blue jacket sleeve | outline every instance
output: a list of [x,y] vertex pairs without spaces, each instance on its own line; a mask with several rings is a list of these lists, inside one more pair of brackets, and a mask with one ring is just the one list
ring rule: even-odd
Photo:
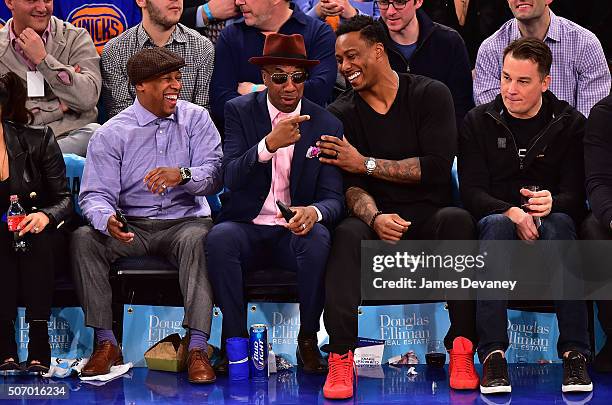
[[322,23],[317,27],[317,31],[313,38],[313,43],[309,44],[308,59],[320,60],[320,63],[312,68],[309,73],[309,79],[305,82],[304,97],[317,104],[323,107],[330,101],[337,74],[337,65],[335,57],[335,35],[329,25]]
[[[323,164],[319,175],[315,198],[314,206],[318,208],[322,215],[322,221],[327,225],[333,226],[344,217],[344,204],[343,181],[341,171],[336,167],[331,165]],[[343,133],[342,126],[340,125],[337,132],[332,135],[342,139]]]
[[231,29],[224,29],[218,39],[215,49],[215,60],[213,72],[210,84],[210,101],[212,117],[216,120],[222,120],[224,115],[224,107],[226,102],[240,95],[237,91],[238,75],[237,66],[230,62],[238,59],[232,56],[232,51],[231,32],[235,31]]
[[245,130],[239,116],[238,110],[234,103],[227,103],[225,107],[225,133],[223,162],[224,182],[225,187],[232,191],[236,191],[245,187],[248,183],[251,176],[259,171],[268,170],[271,164],[270,162],[261,163],[258,159],[258,143],[249,146],[246,136]]

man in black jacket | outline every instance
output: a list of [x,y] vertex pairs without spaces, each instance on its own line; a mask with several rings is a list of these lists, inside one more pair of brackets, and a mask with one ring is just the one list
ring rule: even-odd
[[513,17],[507,2],[507,0],[462,0],[461,2],[445,0],[426,0],[423,5],[423,10],[436,22],[447,26],[457,30],[462,37],[466,44],[472,68],[475,62],[479,46],[483,41],[499,29],[501,25]]
[[386,36],[385,46],[392,69],[400,73],[411,73],[426,76],[444,83],[450,89],[454,102],[456,118],[458,126],[462,122],[465,114],[474,107],[471,67],[465,43],[459,34],[455,30],[432,21],[423,10],[419,10],[424,0],[406,0],[394,1],[382,0],[378,2],[381,16],[378,22],[384,29]]
[[[576,240],[576,225],[582,219],[585,209],[583,154],[582,138],[584,130],[585,118],[566,102],[558,100],[549,90],[552,55],[550,49],[540,40],[523,38],[512,43],[505,49],[500,94],[493,102],[474,108],[466,117],[460,139],[459,167],[461,196],[465,207],[478,219],[479,240]],[[508,348],[506,300],[477,301],[478,356],[484,365],[481,381],[481,393],[511,392],[504,352]],[[584,302],[568,301],[555,301],[560,333],[558,352],[564,364],[563,391],[592,391],[592,383],[586,371],[586,360],[589,355],[586,306]],[[537,185],[541,191],[529,191],[522,186]],[[521,195],[529,200],[521,205]]]
[[[610,128],[612,128],[612,95],[609,95],[594,106],[589,116],[586,128],[584,145],[586,180],[588,198],[593,212],[583,223],[581,231],[581,239],[592,240],[612,240],[612,164],[612,144],[610,140]],[[608,338],[605,345],[596,357],[594,364],[595,369],[600,372],[612,372],[612,301],[598,301],[598,317],[604,331]]]
[[[353,352],[357,344],[358,322],[358,307],[361,302],[361,240],[471,240],[476,236],[472,217],[463,209],[451,206],[451,168],[456,148],[456,128],[452,98],[447,87],[435,80],[421,76],[397,73],[392,70],[385,51],[383,28],[369,17],[359,15],[342,24],[336,33],[336,57],[340,71],[352,87],[327,108],[343,122],[345,139],[323,135],[317,144],[323,153],[336,158],[320,158],[321,162],[339,167],[343,170],[346,202],[351,216],[343,220],[335,229],[326,271],[326,291],[324,317],[329,343],[324,350],[329,351],[329,373],[323,390],[324,398],[339,399],[353,397]],[[478,376],[472,364],[476,339],[474,301],[449,301],[450,328],[444,340],[446,348],[450,350],[450,386],[459,389],[474,389],[478,387]]]

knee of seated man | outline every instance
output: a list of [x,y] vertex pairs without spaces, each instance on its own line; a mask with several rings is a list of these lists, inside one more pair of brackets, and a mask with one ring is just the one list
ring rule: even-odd
[[340,222],[333,232],[333,239],[344,240],[352,240],[358,244],[365,236],[365,235],[370,233],[371,229],[368,225],[360,219],[351,216],[346,218]]
[[576,228],[573,219],[568,215],[564,213],[552,213],[543,218],[541,227],[540,228],[540,239],[545,240],[571,240],[576,239]]
[[609,225],[605,226],[597,219],[593,213],[590,213],[587,217],[582,223],[580,227],[579,238],[583,240],[601,240],[599,239],[609,240],[612,236],[612,230]]
[[501,214],[493,214],[486,216],[479,220],[478,225],[479,231],[483,227],[507,227],[514,226],[514,224],[510,218],[505,215]]
[[95,235],[98,231],[88,225],[84,226],[81,226],[75,230],[70,234],[70,247],[72,251],[86,248],[94,239]]
[[319,223],[315,223],[312,229],[305,235],[294,237],[292,239],[292,244],[295,248],[299,246],[300,250],[312,251],[314,250],[319,251],[322,249],[329,249],[331,245],[331,239],[329,230],[323,225]]
[[309,233],[305,236],[306,240],[311,241],[315,243],[324,245],[329,247],[331,237],[328,228],[320,223],[315,223]]
[[223,222],[213,226],[207,233],[205,244],[208,252],[211,247],[210,252],[217,251],[233,246],[237,243],[238,239],[236,236],[239,231],[239,225],[232,222]]
[[503,232],[508,234],[516,232],[514,223],[506,216],[502,214],[492,214],[480,219],[477,225],[479,235],[489,231]]
[[460,228],[468,230],[474,230],[474,222],[472,217],[470,213],[466,210],[461,208],[455,207],[445,207],[440,210],[439,213],[441,221],[444,225],[453,228]]
[[207,221],[203,219],[198,218],[192,222],[183,225],[175,234],[176,238],[187,240],[197,244],[198,243],[203,243],[211,229],[212,223]]

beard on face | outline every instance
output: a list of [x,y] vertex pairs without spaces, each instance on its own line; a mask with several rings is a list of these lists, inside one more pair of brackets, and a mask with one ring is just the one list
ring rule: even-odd
[[176,25],[179,21],[180,15],[176,18],[171,17],[163,14],[162,10],[156,6],[150,1],[147,1],[146,5],[146,9],[149,15],[152,22],[166,29],[170,29]]

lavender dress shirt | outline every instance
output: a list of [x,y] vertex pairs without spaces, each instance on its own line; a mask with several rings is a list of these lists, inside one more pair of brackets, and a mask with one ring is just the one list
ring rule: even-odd
[[[79,203],[84,215],[94,228],[107,234],[107,222],[117,207],[122,209],[126,216],[145,217],[151,219],[174,219],[186,217],[201,217],[210,215],[210,208],[204,195],[217,193],[222,185],[221,161],[222,155],[220,136],[206,109],[188,102],[179,100],[174,114],[166,118],[160,118],[144,108],[137,99],[134,103],[107,122],[95,132],[89,143],[86,162],[80,190]],[[162,195],[151,193],[143,181],[146,174],[157,167],[190,167],[193,179],[183,186],[169,187]]]

